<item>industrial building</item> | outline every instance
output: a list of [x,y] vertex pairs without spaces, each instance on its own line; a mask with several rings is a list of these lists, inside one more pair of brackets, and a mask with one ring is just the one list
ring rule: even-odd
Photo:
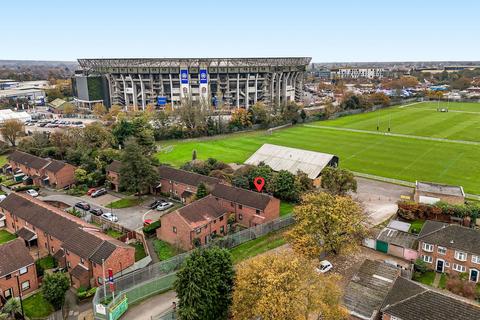
[[370,67],[366,68],[354,68],[347,67],[343,68],[335,68],[330,70],[332,79],[356,79],[360,78],[375,79],[379,79],[383,77],[384,72],[383,68]]
[[226,106],[247,108],[259,101],[276,106],[292,101],[300,102],[302,98],[304,74],[311,58],[305,57],[288,57],[284,58],[208,58],[122,59],[78,59],[81,69],[76,72],[72,82],[77,105],[89,106],[102,101],[106,106],[119,105],[141,110],[150,104],[161,106],[171,105],[175,107],[185,98],[200,101],[210,102],[214,106]]

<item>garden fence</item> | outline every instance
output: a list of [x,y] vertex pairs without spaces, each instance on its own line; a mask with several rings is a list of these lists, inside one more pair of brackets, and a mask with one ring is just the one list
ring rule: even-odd
[[[110,299],[112,295],[108,285],[106,294],[102,285],[96,292],[92,302],[95,319],[109,319],[108,314],[108,310],[113,306],[125,295],[128,299],[128,303],[133,304],[156,294],[170,290],[176,277],[176,273],[186,258],[190,255],[191,251],[172,257],[172,258],[132,272],[119,277],[115,279],[115,299]],[[232,248],[251,240],[255,239],[268,233],[282,229],[294,223],[294,219],[292,215],[286,215],[267,223],[252,227],[233,234],[211,240],[207,247],[216,246],[223,248]],[[96,306],[105,303],[107,314],[102,314],[98,312]],[[105,301],[110,301],[106,304]]]

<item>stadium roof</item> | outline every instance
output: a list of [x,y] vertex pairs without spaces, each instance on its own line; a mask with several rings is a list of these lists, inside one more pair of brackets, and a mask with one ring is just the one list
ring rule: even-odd
[[83,69],[94,69],[98,67],[177,67],[184,66],[193,67],[197,66],[218,67],[260,66],[305,66],[309,64],[312,59],[309,57],[266,57],[262,58],[113,58],[91,59],[78,59],[78,62]]
[[295,174],[300,170],[308,175],[309,179],[314,179],[318,177],[323,169],[335,158],[339,159],[334,155],[299,149],[269,144],[265,144],[257,150],[250,158],[245,161],[245,164],[256,165],[260,164],[262,162],[269,166],[275,171],[286,170],[294,174]]

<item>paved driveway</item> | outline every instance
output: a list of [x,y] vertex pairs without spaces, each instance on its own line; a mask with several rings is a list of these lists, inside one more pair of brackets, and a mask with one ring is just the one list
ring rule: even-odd
[[370,219],[370,224],[374,226],[379,224],[386,220],[397,212],[397,201],[399,201],[401,195],[408,195],[413,192],[413,188],[406,187],[384,182],[357,177],[357,193],[353,194],[353,198],[359,201],[365,208]]
[[105,206],[112,202],[113,202],[118,200],[122,198],[116,196],[109,193],[95,198],[93,198],[87,195],[82,196],[81,198],[85,201],[91,203],[93,203],[100,206]]

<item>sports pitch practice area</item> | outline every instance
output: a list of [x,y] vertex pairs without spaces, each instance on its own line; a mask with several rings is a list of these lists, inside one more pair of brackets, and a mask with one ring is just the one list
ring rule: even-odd
[[[432,102],[422,102],[401,106],[397,106],[373,112],[343,117],[335,120],[313,122],[276,131],[271,134],[261,131],[228,135],[214,138],[183,141],[168,141],[160,144],[166,151],[157,153],[160,161],[178,166],[190,160],[194,149],[199,159],[213,157],[228,163],[242,163],[264,143],[269,143],[339,155],[340,159],[340,166],[358,172],[408,181],[420,180],[462,185],[467,193],[480,194],[480,103]],[[440,112],[437,108],[444,109],[448,108],[448,112]]]

